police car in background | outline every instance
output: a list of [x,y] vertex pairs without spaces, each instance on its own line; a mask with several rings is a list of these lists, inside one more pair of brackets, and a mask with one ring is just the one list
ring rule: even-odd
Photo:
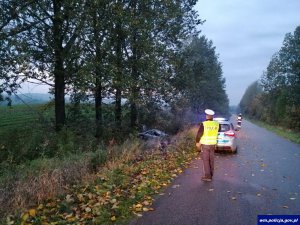
[[229,152],[233,153],[237,153],[237,146],[236,133],[233,125],[230,121],[225,118],[217,118],[219,117],[213,119],[218,122],[220,125],[217,141],[216,151]]

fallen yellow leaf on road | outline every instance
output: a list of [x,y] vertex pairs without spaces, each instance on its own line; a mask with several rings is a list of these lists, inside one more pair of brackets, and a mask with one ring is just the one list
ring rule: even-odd
[[36,209],[39,210],[43,209],[44,205],[43,204],[39,204],[38,208]]
[[69,194],[66,196],[66,201],[69,203],[73,202],[75,200],[71,197],[73,196]]
[[28,212],[31,217],[35,217],[36,215],[36,210],[34,209],[30,209],[29,212]]
[[87,212],[91,212],[93,210],[89,207],[86,207],[85,210]]
[[112,216],[111,219],[111,221],[116,221],[116,216]]
[[120,207],[116,204],[114,204],[111,209],[118,209]]
[[77,218],[73,216],[71,217],[66,218],[68,222],[74,222],[76,219]]
[[26,213],[22,216],[22,221],[26,221],[29,217],[29,215],[30,214]]
[[109,202],[113,204],[117,202],[117,200],[115,199],[113,199]]
[[143,205],[141,204],[135,204],[137,205],[133,205],[135,206],[133,207],[136,212],[138,212],[142,211],[142,209]]
[[84,198],[82,194],[78,194],[77,197],[80,202],[84,202]]
[[145,201],[144,200],[143,205],[147,206],[151,204],[147,201]]

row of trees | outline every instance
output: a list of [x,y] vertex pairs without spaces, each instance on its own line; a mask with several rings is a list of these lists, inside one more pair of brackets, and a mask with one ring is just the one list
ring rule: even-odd
[[272,57],[267,69],[263,74],[260,80],[249,86],[240,103],[240,107],[247,115],[273,124],[280,125],[293,129],[300,130],[300,26],[298,26],[293,33],[286,34],[281,49]]
[[138,126],[139,108],[150,102],[160,104],[165,101],[170,105],[174,104],[197,111],[206,107],[211,107],[221,112],[228,112],[228,100],[225,91],[225,81],[222,77],[222,70],[212,43],[204,37],[198,37],[199,32],[196,27],[203,23],[193,8],[197,0],[171,0],[159,1],[137,0],[83,0],[44,0],[40,1],[24,0],[8,0],[1,3],[0,38],[0,93],[6,91],[15,92],[22,82],[34,82],[48,84],[54,94],[56,130],[61,130],[66,122],[65,95],[70,94],[75,104],[79,104],[83,98],[92,96],[94,100],[98,138],[103,133],[102,104],[104,97],[114,98],[115,109],[114,114],[116,127],[120,128],[122,124],[122,99],[126,99],[130,106],[130,124],[133,129]]
[[225,91],[225,79],[222,75],[222,65],[218,60],[218,56],[215,51],[212,41],[209,41],[204,35],[199,38],[194,38],[183,50],[177,64],[177,75],[173,85],[184,97],[180,99],[185,100],[185,104],[191,108],[193,112],[201,112],[203,109],[208,108],[214,109],[219,114],[224,115],[228,115],[229,107],[229,102],[228,97]]

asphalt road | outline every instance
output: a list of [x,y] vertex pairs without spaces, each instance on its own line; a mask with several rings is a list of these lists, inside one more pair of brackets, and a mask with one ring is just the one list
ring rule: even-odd
[[129,225],[248,225],[257,224],[257,215],[300,215],[300,146],[276,135],[247,121],[243,121],[242,130],[238,132],[238,154],[234,155],[222,154],[216,154],[215,176],[212,182],[204,182],[199,179],[203,176],[202,165],[202,160],[199,158],[193,161],[188,169],[177,178],[173,182],[170,187],[165,190],[163,195],[158,196],[154,202],[153,207],[155,211],[144,213],[142,217],[136,218]]

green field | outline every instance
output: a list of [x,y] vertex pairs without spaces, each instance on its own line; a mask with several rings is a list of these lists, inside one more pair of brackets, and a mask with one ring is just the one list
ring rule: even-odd
[[0,106],[0,134],[7,132],[7,131],[16,129],[21,128],[28,125],[32,125],[34,123],[38,122],[38,121],[41,116],[42,111],[41,110],[41,106],[43,105],[33,105],[29,106],[23,105],[17,105],[10,107],[4,106]]

